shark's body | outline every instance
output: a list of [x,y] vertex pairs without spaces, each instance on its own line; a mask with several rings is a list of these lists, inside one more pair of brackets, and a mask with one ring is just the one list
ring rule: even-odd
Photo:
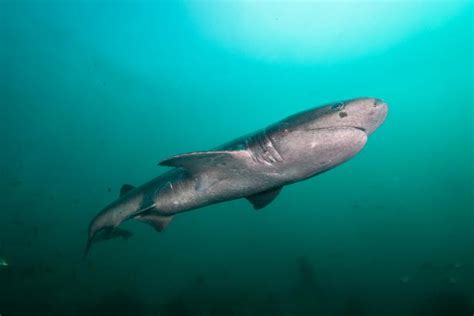
[[133,218],[150,224],[158,231],[163,230],[175,214],[221,202],[246,197],[256,209],[264,207],[276,197],[283,186],[309,178],[328,170],[350,159],[364,147],[368,136],[385,120],[388,105],[379,99],[369,98],[360,98],[326,105],[294,115],[255,133],[242,137],[211,151],[190,153],[176,156],[161,162],[160,165],[175,168],[136,188],[129,185],[124,185],[119,198],[101,211],[92,221],[89,228],[89,240],[86,253],[99,232],[111,232],[125,220]]

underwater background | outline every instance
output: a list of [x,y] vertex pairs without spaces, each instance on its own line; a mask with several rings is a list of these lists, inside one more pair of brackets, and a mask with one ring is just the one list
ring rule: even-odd
[[[473,58],[473,1],[302,2],[217,2],[9,1],[0,2],[0,315],[472,315],[474,311]],[[83,259],[88,224],[98,211],[116,198],[123,183],[139,185],[168,170],[156,163],[175,154],[209,149],[313,106],[360,96],[382,97],[390,106],[386,122],[370,137],[366,147],[352,160],[320,176],[284,188],[279,197],[263,210],[255,211],[245,199],[218,204],[176,216],[173,221],[160,235],[147,225],[129,220],[122,226],[134,233],[130,239],[101,242]]]

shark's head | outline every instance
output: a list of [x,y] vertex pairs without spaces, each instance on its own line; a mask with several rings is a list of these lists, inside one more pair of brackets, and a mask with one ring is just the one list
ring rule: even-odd
[[291,116],[267,129],[267,135],[271,135],[272,144],[285,160],[285,177],[291,181],[297,181],[330,169],[348,160],[358,153],[366,144],[368,135],[374,132],[383,122],[387,114],[388,106],[384,101],[376,98],[359,98],[345,101],[337,102],[319,107]]
[[339,102],[326,106],[328,113],[324,120],[319,120],[320,123],[331,125],[335,127],[344,126],[354,127],[362,130],[369,135],[375,131],[384,121],[388,111],[388,107],[387,103],[380,99],[374,98],[360,98]]
[[374,132],[383,122],[387,114],[388,108],[387,103],[380,99],[376,98],[358,98],[349,100],[332,103],[297,114],[287,119],[286,122],[300,129],[312,130],[317,129],[348,127],[356,128],[363,131],[368,135]]

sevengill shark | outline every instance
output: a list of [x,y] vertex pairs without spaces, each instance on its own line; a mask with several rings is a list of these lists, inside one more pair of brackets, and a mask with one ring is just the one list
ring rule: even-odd
[[337,166],[351,159],[365,146],[368,136],[376,130],[385,120],[388,109],[387,103],[378,98],[358,98],[324,105],[296,114],[256,132],[230,142],[210,151],[200,151],[177,155],[161,161],[159,165],[173,168],[139,187],[127,184],[123,185],[119,197],[96,215],[89,225],[88,238],[85,255],[94,241],[112,238],[117,227],[126,220],[133,219],[144,222],[161,231],[169,224],[174,215],[213,204],[240,198],[247,198],[256,210],[263,208],[275,199],[284,186],[313,177]]

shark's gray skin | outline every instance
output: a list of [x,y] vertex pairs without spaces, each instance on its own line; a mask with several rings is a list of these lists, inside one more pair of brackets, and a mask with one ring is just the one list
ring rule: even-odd
[[86,254],[100,231],[109,231],[114,229],[127,219],[134,219],[148,223],[158,231],[162,231],[176,214],[217,203],[240,198],[247,198],[256,209],[265,208],[278,194],[282,187],[320,174],[348,160],[358,153],[365,145],[369,135],[380,126],[386,117],[388,108],[386,103],[377,98],[359,98],[330,104],[296,114],[266,128],[223,145],[212,151],[194,152],[175,156],[160,162],[159,165],[173,167],[173,169],[138,187],[124,184],[119,198],[103,209],[90,223]]

